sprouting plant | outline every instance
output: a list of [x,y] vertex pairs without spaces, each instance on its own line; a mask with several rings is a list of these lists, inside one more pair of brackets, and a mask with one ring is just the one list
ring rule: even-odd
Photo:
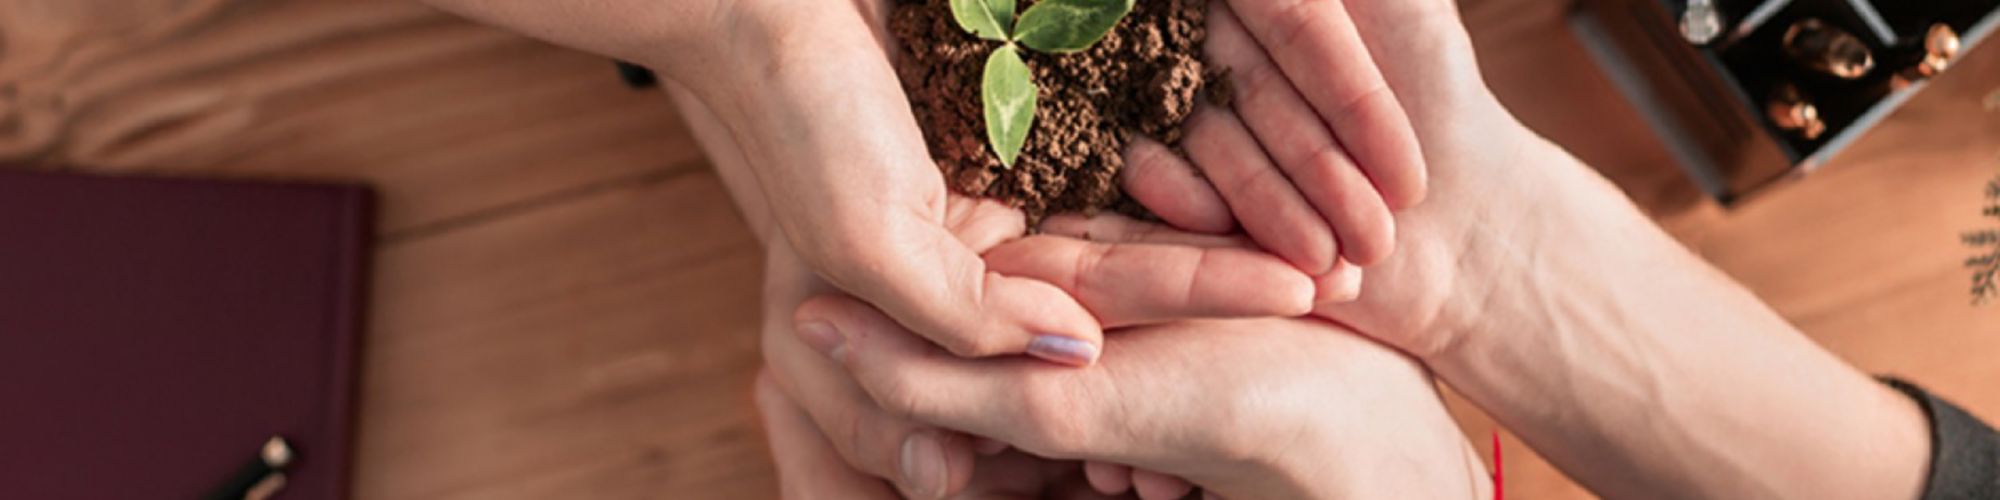
[[[1963,234],[1962,241],[1982,254],[1966,259],[1965,265],[1973,271],[1972,280],[1972,292],[1975,302],[1982,303],[2000,296],[2000,226]],[[1986,184],[1985,195],[1988,203],[1982,210],[1983,216],[2000,221],[2000,176]]]
[[1130,12],[1134,0],[1042,0],[1015,18],[1016,0],[951,0],[950,5],[954,19],[961,28],[978,37],[1003,43],[987,59],[981,81],[983,110],[989,143],[1004,165],[1012,167],[1034,122],[1037,90],[1032,74],[1018,52],[1017,45],[1052,54],[1069,54],[1089,48],[1102,38]]

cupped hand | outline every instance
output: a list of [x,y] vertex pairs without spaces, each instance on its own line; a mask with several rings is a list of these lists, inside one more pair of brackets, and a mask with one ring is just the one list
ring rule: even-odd
[[[1147,244],[1108,244],[1048,236],[1018,238],[1024,224],[1019,214],[994,202],[955,198],[951,209],[954,230],[970,247],[986,251],[995,270],[1044,280],[1075,296],[1098,317],[1112,325],[1145,324],[1196,316],[1259,316],[1302,313],[1310,306],[1303,298],[1312,284],[1279,259],[1248,249]],[[772,379],[835,442],[835,449],[857,470],[892,481],[900,492],[915,498],[935,498],[965,490],[976,470],[973,438],[903,418],[878,406],[848,375],[813,348],[833,349],[830,326],[808,322],[795,331],[791,313],[808,295],[835,291],[811,272],[782,239],[768,242],[764,315],[763,350]]]
[[817,343],[823,353],[851,372],[871,398],[895,416],[995,438],[1038,456],[1129,464],[1186,478],[1214,493],[1234,498],[1477,498],[1489,485],[1423,367],[1405,355],[1324,322],[1290,319],[1194,321],[1122,330],[1108,339],[1111,348],[1095,366],[1069,370],[1017,358],[961,359],[937,349],[862,302],[839,296],[820,296],[799,307],[798,324],[825,325],[839,335],[838,344]]
[[[1416,133],[1367,48],[1382,41],[1363,38],[1342,1],[1272,0],[1210,1],[1204,50],[1207,63],[1227,69],[1230,108],[1203,106],[1187,122],[1185,146],[1191,160],[1215,186],[1246,233],[1264,247],[1317,277],[1332,274],[1342,265],[1372,265],[1389,256],[1394,246],[1394,223],[1390,210],[1413,207],[1425,196],[1427,176]],[[1134,191],[1133,196],[1147,202],[1171,195],[1157,191]],[[1191,230],[1208,230],[1204,224],[1183,226]],[[1323,298],[1340,299],[1340,294],[1323,294]]]
[[[899,500],[903,498],[888,483],[848,464],[832,440],[818,429],[802,408],[792,401],[766,372],[758,377],[753,393],[777,470],[781,498],[796,500],[830,499],[851,500]],[[949,498],[970,500],[1037,499],[1084,500],[1116,498],[1093,491],[1079,463],[1049,460],[1016,452],[1001,452],[976,457],[973,476],[965,487]]]
[[[1509,115],[1482,81],[1470,42],[1453,3],[1447,0],[1349,0],[1318,3],[1341,6],[1341,18],[1366,42],[1365,47],[1416,132],[1428,172],[1429,202],[1397,214],[1396,252],[1368,269],[1368,287],[1358,287],[1358,275],[1323,279],[1313,315],[1337,321],[1413,355],[1426,359],[1446,350],[1477,325],[1482,304],[1504,294],[1505,282],[1529,277],[1493,274],[1502,269],[1527,269],[1533,266],[1503,260],[1525,258],[1524,254],[1492,251],[1511,239],[1524,241],[1546,229],[1539,223],[1548,209],[1536,193],[1549,191],[1552,183],[1592,182],[1593,175],[1554,175],[1528,168],[1524,154],[1554,149]],[[1072,220],[1042,227],[1046,231],[1104,241],[1178,241],[1157,225],[1107,216],[1088,223]],[[1235,52],[1247,40],[1265,41],[1250,24],[1247,4],[1269,0],[1229,0],[1245,19],[1234,24],[1224,15],[1210,21],[1211,51]],[[1227,197],[1230,176],[1210,174],[1215,188],[1149,191],[1140,201],[1148,205],[1220,190]],[[1253,92],[1235,110],[1247,116],[1306,108],[1297,102],[1257,104]],[[1253,214],[1235,210],[1235,216],[1248,231],[1261,219],[1299,213],[1299,209]],[[1203,156],[1197,135],[1190,132],[1188,149],[1197,164],[1221,163]],[[1213,120],[1232,126],[1231,117],[1213,109]],[[1277,255],[1281,252],[1261,237],[1257,242]],[[1285,60],[1272,51],[1272,61],[1283,70]],[[1199,115],[1191,126],[1206,126]]]

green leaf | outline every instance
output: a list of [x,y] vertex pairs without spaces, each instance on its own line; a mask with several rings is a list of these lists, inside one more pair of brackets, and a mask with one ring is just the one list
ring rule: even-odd
[[1008,41],[1014,20],[1015,0],[951,0],[950,5],[954,19],[961,28],[981,38],[998,41]]
[[982,81],[982,99],[989,143],[1004,165],[1012,167],[1034,122],[1037,94],[1032,74],[1013,46],[1009,44],[996,48],[987,60]]
[[1027,9],[1017,24],[1014,39],[1031,48],[1048,53],[1068,53],[1087,49],[1103,37],[1127,15],[1133,6],[1133,0],[1043,0]]
[[985,0],[989,10],[998,23],[1006,34],[1006,38],[1010,39],[1016,19],[1016,0]]

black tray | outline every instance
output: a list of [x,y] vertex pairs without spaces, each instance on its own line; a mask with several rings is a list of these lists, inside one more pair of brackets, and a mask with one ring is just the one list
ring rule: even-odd
[[[1579,0],[1574,26],[1608,75],[1634,103],[1705,191],[1727,204],[1738,200],[1783,179],[1799,176],[1819,168],[1924,87],[1925,79],[1893,81],[1898,73],[1920,63],[1926,55],[1925,40],[1933,25],[1945,24],[1959,37],[1961,59],[1995,30],[2000,0],[1713,0],[1724,30],[1706,43],[1691,42],[1680,30],[1686,0]],[[1875,59],[1874,69],[1858,79],[1843,79],[1817,71],[1785,55],[1782,39],[1794,23],[1813,18],[1853,35],[1867,46]],[[1791,85],[1812,102],[1825,126],[1825,132],[1811,137],[1775,124],[1766,109],[1782,85]]]

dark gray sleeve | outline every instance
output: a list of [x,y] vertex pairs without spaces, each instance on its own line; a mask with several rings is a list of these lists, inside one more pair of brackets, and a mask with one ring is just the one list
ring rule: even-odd
[[2000,499],[2000,435],[1992,428],[1951,403],[1935,396],[1912,384],[1898,379],[1884,378],[1885,383],[1917,401],[1927,414],[1931,425],[1931,453],[1929,474],[1921,498],[1925,500],[1964,499]]

